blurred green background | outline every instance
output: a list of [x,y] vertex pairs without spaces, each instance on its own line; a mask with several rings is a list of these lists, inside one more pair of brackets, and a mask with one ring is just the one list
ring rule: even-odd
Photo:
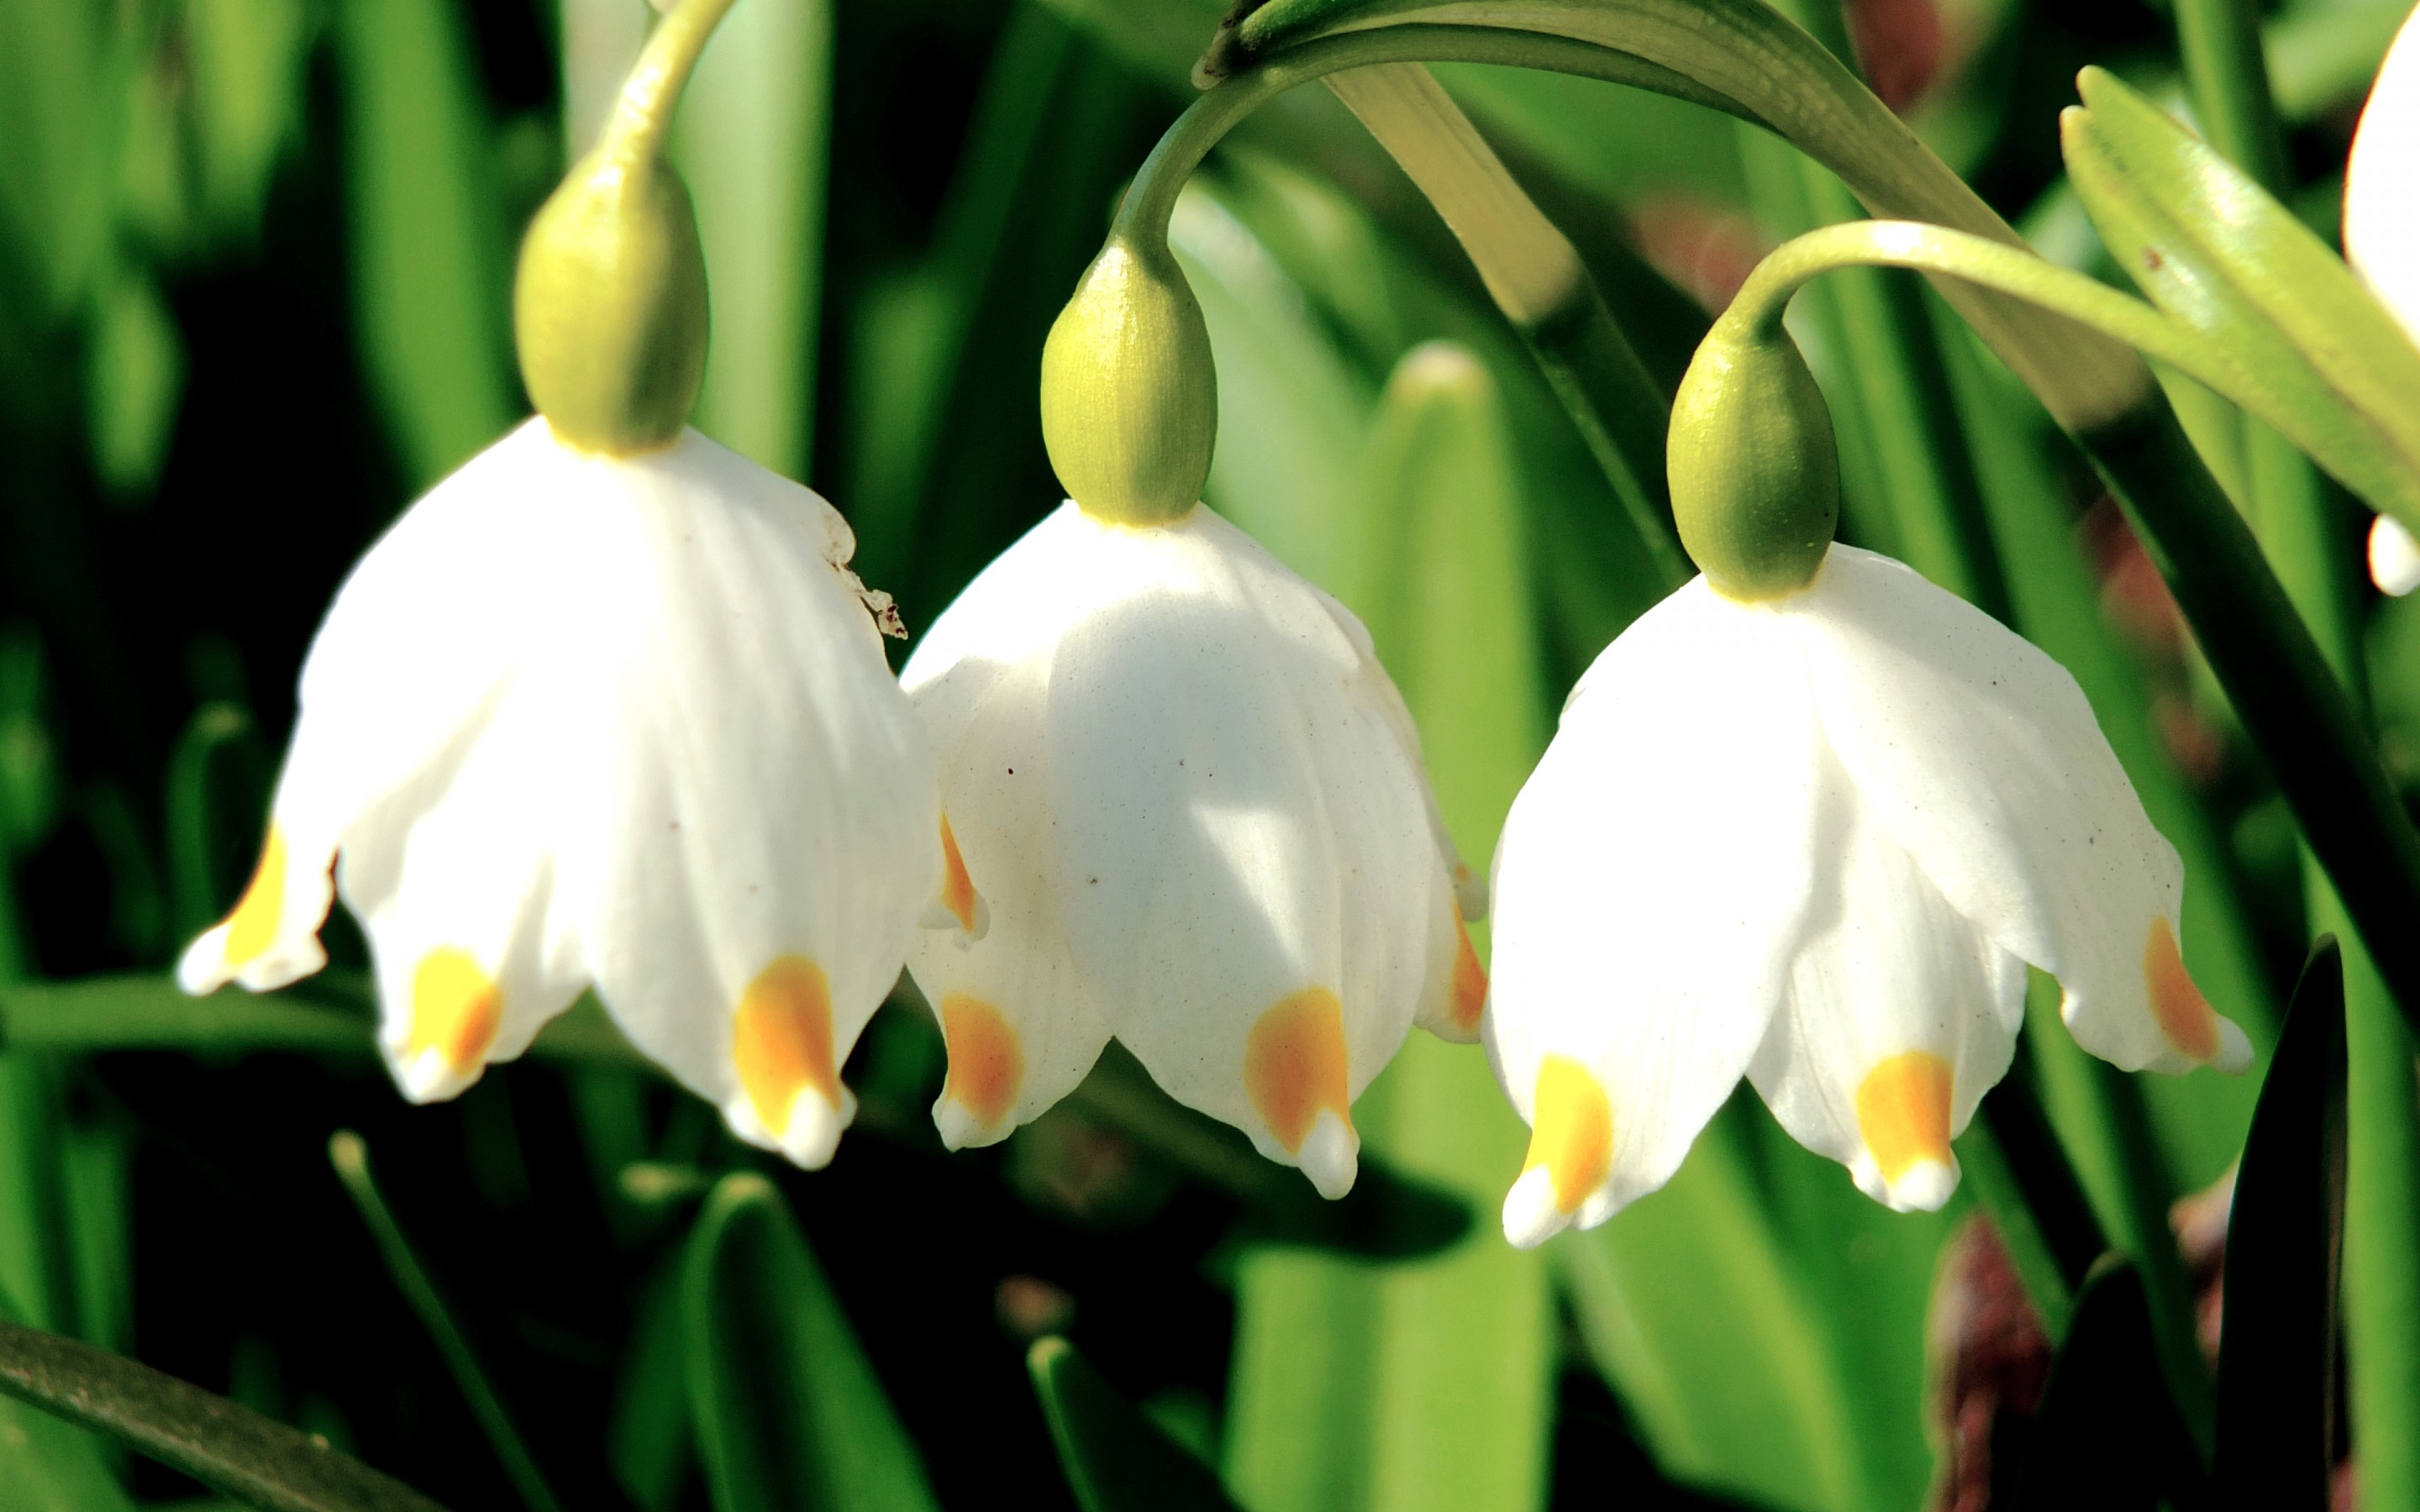
[[[1967,1187],[1941,1215],[1891,1215],[1735,1098],[1672,1185],[1598,1231],[1516,1255],[1494,1224],[1525,1139],[1479,1052],[1416,1038],[1356,1111],[1375,1165],[1346,1209],[1321,1211],[1293,1173],[1251,1170],[1123,1064],[1001,1149],[944,1156],[928,1125],[940,1047],[919,1004],[885,1011],[848,1068],[865,1110],[829,1171],[802,1176],[732,1144],[711,1112],[604,1046],[498,1068],[455,1104],[408,1109],[359,1047],[177,1018],[159,974],[246,877],[308,637],[346,568],[409,501],[527,411],[510,353],[507,285],[518,232],[590,131],[648,23],[638,0],[24,0],[0,13],[0,1311],[123,1351],[329,1439],[454,1506],[703,1507],[811,1505],[1071,1505],[1022,1365],[1028,1339],[1062,1330],[1259,1512],[1742,1504],[1798,1512],[1981,1504],[2013,1460],[2058,1327],[2029,1310]],[[1034,392],[1041,341],[1224,8],[1210,0],[741,0],[690,88],[675,150],[697,197],[717,317],[700,428],[830,496],[859,532],[858,568],[919,626],[1060,497],[1041,449]],[[1363,614],[1420,725],[1448,823],[1481,858],[1577,672],[1659,590],[1590,455],[1440,222],[1333,98],[1314,85],[1266,107],[1218,149],[1178,209],[1174,240],[1210,321],[1223,420],[1208,501]],[[1793,317],[1840,428],[1846,538],[1897,554],[2018,626],[2074,671],[2187,872],[2186,954],[2210,997],[2266,1048],[2305,933],[2296,835],[2121,519],[2025,394],[1914,280],[1858,272],[1819,285]],[[1618,319],[1668,393],[1708,319],[1767,245],[1854,210],[1837,181],[1728,116],[1598,84],[1457,65],[1437,71],[1593,270]],[[2147,0],[1814,0],[1800,15],[2051,257],[2114,277],[2060,174],[2055,119],[2086,61],[2175,99],[2173,23]],[[2030,1037],[2024,1064],[2108,1233],[2144,1249],[2174,1334],[2209,1278],[2168,1242],[2169,1206],[2224,1176],[2257,1083],[2106,1076],[2055,1033]],[[2400,0],[2296,0],[2267,23],[2302,213],[2333,239],[2346,138]],[[198,1486],[13,1406],[1,1411],[0,1505],[114,1508],[198,1497]],[[2364,606],[2373,705],[2397,778],[2420,785],[2420,601]],[[459,1334],[426,1327],[324,1153],[338,1127],[365,1134],[387,1201]],[[340,917],[328,976],[296,1001],[359,1016],[363,952]],[[2363,516],[2335,499],[2343,560],[2356,562]],[[463,1339],[493,1393],[482,1405],[445,1338]]]

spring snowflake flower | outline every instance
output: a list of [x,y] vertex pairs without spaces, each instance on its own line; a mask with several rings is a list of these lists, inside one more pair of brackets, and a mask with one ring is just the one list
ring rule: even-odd
[[1699,578],[1643,617],[1600,656],[1568,703],[1556,738],[1509,815],[1497,857],[1494,989],[1487,1040],[1507,1090],[1534,1129],[1528,1164],[1504,1203],[1507,1237],[1527,1247],[1575,1222],[1590,1227],[1670,1178],[1698,1133],[1745,1074],[1797,1140],[1847,1165],[1861,1188],[1899,1211],[1939,1208],[1958,1179],[1950,1142],[2011,1060],[2029,962],[2060,979],[2065,1020],[2084,1047],[2125,1069],[2242,1068],[2251,1046],[2196,991],[2179,957],[2180,861],[2149,823],[2072,678],[2023,639],[1894,561],[1836,544],[1807,588],[1754,605],[1725,598]]
[[735,1133],[811,1167],[827,1162],[855,1105],[836,1070],[898,975],[918,912],[939,872],[930,754],[916,718],[887,670],[876,620],[889,609],[846,570],[854,538],[827,502],[689,430],[665,449],[616,457],[576,451],[534,418],[436,486],[370,550],[336,595],[302,671],[299,717],[256,878],[228,918],[193,942],[178,971],[187,991],[275,988],[318,968],[332,886],[367,928],[381,1001],[380,1046],[404,1094],[418,1103],[458,1094],[490,1062],[512,1057],[589,985],[634,1043],[721,1109]]
[[1205,506],[1161,525],[1106,524],[1069,502],[992,563],[933,626],[902,678],[939,749],[945,877],[908,964],[942,1024],[950,1069],[935,1119],[952,1147],[993,1142],[1072,1090],[1114,1034],[1176,1099],[1243,1129],[1268,1158],[1300,1167],[1326,1196],[1350,1188],[1358,1148],[1349,1106],[1417,1021],[1453,1039],[1475,1037],[1486,985],[1460,920],[1479,901],[1437,825],[1409,717],[1357,620]]
[[[2344,194],[2343,242],[2347,258],[2406,332],[2420,341],[2420,204],[2413,195],[2414,177],[2420,177],[2420,15],[2405,21],[2382,63],[2359,122],[2347,163]],[[2400,597],[2420,587],[2420,545],[2401,523],[2381,515],[2372,522],[2367,553],[2371,576],[2381,592]]]

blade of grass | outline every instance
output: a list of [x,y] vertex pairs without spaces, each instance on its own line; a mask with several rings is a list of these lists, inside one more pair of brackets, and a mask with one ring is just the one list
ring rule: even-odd
[[548,1486],[470,1346],[385,1203],[373,1177],[365,1141],[351,1130],[339,1130],[330,1137],[328,1158],[376,1243],[393,1280],[428,1333],[502,1467],[529,1512],[561,1512],[561,1504]]
[[802,1507],[832,1508],[836,1512],[935,1512],[936,1504],[914,1444],[899,1425],[841,1306],[776,1189],[761,1177],[742,1172],[725,1177],[707,1199],[689,1243],[682,1290],[690,1412],[716,1512],[784,1512]]
[[2333,1467],[2337,1297],[2346,1180],[2346,1037],[2343,963],[2333,937],[2321,936],[2304,970],[2254,1120],[2234,1190],[2226,1237],[2213,1489],[2221,1507],[2319,1509],[2329,1505]]
[[1123,1396],[1064,1338],[1049,1337],[1037,1341],[1028,1352],[1028,1367],[1068,1482],[1083,1512],[1236,1512],[1211,1470]]
[[[324,1438],[309,1436],[170,1376],[90,1346],[0,1319],[0,1392],[77,1426],[109,1435],[139,1452],[264,1512],[444,1512],[437,1504],[330,1446]],[[93,1487],[96,1500],[56,1504],[61,1512],[95,1512],[126,1503]]]

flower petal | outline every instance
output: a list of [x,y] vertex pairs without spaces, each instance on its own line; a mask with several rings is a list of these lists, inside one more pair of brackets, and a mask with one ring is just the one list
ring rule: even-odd
[[[946,1146],[953,1149],[994,1143],[1072,1091],[1094,1063],[1110,1034],[1065,949],[1048,844],[1052,824],[1042,777],[1046,692],[1030,666],[987,681],[989,692],[960,729],[932,731],[940,753],[943,825],[955,848],[958,865],[945,875],[942,914],[917,933],[908,966],[940,1023],[949,1054],[949,1074],[933,1114]],[[962,890],[964,909],[946,901]]]
[[1217,516],[1202,508],[1179,524],[1144,531],[1094,530],[1088,570],[1128,587],[1063,635],[1050,659],[1047,783],[1069,949],[1114,1029],[1173,1096],[1246,1130],[1269,1158],[1299,1165],[1331,1196],[1351,1182],[1350,1102],[1399,1047],[1428,984],[1450,905],[1422,779],[1373,677],[1381,678],[1326,599]]
[[886,668],[873,621],[827,552],[833,536],[824,501],[692,433],[669,451],[617,463],[611,496],[590,500],[584,609],[563,625],[564,660],[612,671],[602,739],[562,757],[597,764],[610,806],[562,849],[564,870],[593,879],[583,924],[600,996],[633,1041],[723,1110],[735,1133],[812,1167],[825,1162],[854,1107],[835,1074],[863,1026],[897,980],[919,909],[939,886],[939,819],[925,734]]
[[[1837,545],[1811,589],[1776,607],[1799,641],[1824,734],[1878,824],[1904,848],[1952,905],[2007,950],[2057,976],[2065,992],[2064,1017],[2085,1047],[2125,1069],[2186,1070],[2208,1059],[2172,1035],[2156,1012],[2146,950],[2156,921],[2174,937],[2183,878],[2176,851],[2151,825],[2074,680],[2045,655],[1980,611],[1887,558]],[[2220,1019],[2206,1039],[2221,1067],[2240,1070],[2250,1051],[2239,1029]]]
[[1954,1190],[1959,1167],[1948,1142],[1964,1129],[1981,1094],[2006,1072],[2022,1021],[2025,966],[1957,913],[1912,859],[1861,808],[1858,793],[1827,752],[1817,822],[1817,854],[1823,858],[1786,998],[1747,1073],[1781,1124],[1806,1147],[1848,1165],[1861,1190],[1899,1211],[1937,1210]]
[[1534,1132],[1529,1167],[1506,1199],[1507,1238],[1526,1248],[1575,1221],[1588,1227],[1669,1179],[1701,1127],[1737,1085],[1782,997],[1792,946],[1814,878],[1814,717],[1776,615],[1719,598],[1698,579],[1640,618],[1599,657],[1567,704],[1558,734],[1511,810],[1496,856],[1493,996],[1484,1030],[1500,1079]]

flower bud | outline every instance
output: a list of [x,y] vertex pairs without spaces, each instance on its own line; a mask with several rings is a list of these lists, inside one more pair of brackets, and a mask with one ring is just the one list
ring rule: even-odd
[[576,167],[538,211],[522,244],[515,285],[515,333],[523,379],[534,403],[564,441],[585,451],[626,455],[668,445],[679,438],[702,384],[708,331],[708,301],[704,257],[690,194],[676,173],[655,152],[616,151],[611,140]]
[[1049,333],[1043,355],[1041,403],[1044,436],[1050,461],[1067,493],[1089,516],[1116,524],[1143,525],[1182,517],[1198,501],[1210,464],[1217,424],[1216,377],[1205,323],[1184,274],[1165,247],[1146,249],[1114,236],[1093,263]]
[[1668,442],[1668,465],[1675,518],[1683,547],[1715,590],[1734,601],[1754,602],[1787,596],[1811,582],[1831,544],[1838,509],[1838,455],[1826,404],[1800,352],[1776,321],[1761,329],[1725,317],[1701,343],[1676,395]]

